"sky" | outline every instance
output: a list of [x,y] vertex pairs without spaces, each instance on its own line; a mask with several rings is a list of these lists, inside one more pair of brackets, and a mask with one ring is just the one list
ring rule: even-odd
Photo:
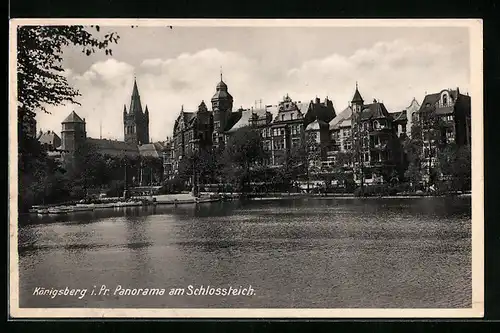
[[172,135],[173,125],[183,104],[185,111],[195,111],[203,99],[209,106],[221,73],[234,100],[234,109],[259,106],[261,100],[263,105],[276,105],[287,93],[295,101],[307,101],[318,97],[322,100],[327,97],[332,100],[337,114],[347,107],[352,98],[357,81],[362,96],[367,103],[375,99],[383,102],[390,112],[402,111],[415,97],[420,104],[426,93],[438,92],[443,89],[459,87],[462,94],[470,90],[470,67],[469,34],[467,28],[461,27],[250,27],[134,27],[101,27],[101,33],[117,32],[120,37],[118,44],[113,46],[113,56],[106,56],[103,52],[86,57],[78,47],[68,47],[64,52],[63,68],[69,83],[80,91],[79,105],[71,104],[49,108],[51,114],[37,114],[37,128],[61,132],[61,121],[73,110],[87,121],[87,136],[123,140],[123,105],[129,106],[135,75],[143,108],[147,105],[150,113],[150,137],[152,141],[162,141]]

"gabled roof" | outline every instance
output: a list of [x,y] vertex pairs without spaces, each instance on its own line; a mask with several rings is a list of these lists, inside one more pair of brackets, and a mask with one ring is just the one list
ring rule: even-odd
[[390,114],[392,117],[394,122],[403,122],[407,121],[407,110],[402,110],[404,111],[395,112]]
[[73,111],[67,116],[62,123],[84,123],[84,121],[77,115],[75,111]]
[[320,130],[321,127],[329,126],[327,125],[329,124],[321,120],[317,119],[316,119],[308,125],[307,126],[305,130],[307,131],[314,130]]
[[435,104],[440,100],[442,92],[447,90],[449,94],[453,101],[460,104],[461,101],[467,105],[470,105],[470,96],[461,94],[457,88],[456,90],[444,89],[438,93],[428,94],[425,96],[421,106],[418,112],[433,111],[437,114],[442,115],[452,114],[454,111],[452,106],[439,107]]
[[352,115],[352,108],[349,106],[341,112],[334,118],[331,120],[329,124],[330,130],[335,129],[337,129],[343,126],[343,122],[347,120],[350,122]]
[[146,157],[162,157],[162,153],[164,149],[164,147],[161,143],[157,142],[153,143],[143,144],[137,147],[140,155]]
[[223,131],[225,132],[229,132],[233,127],[241,118],[244,111],[240,110],[239,110],[235,112],[231,112],[231,113],[228,118],[224,128]]
[[307,113],[312,103],[310,102],[300,102],[302,103],[297,103],[297,107],[300,112],[304,115]]
[[466,95],[458,94],[460,93],[456,90],[443,89],[438,93],[427,94],[424,98],[423,102],[422,103],[421,108],[426,108],[428,103],[432,106],[440,100],[441,95],[444,91],[448,91],[449,94],[454,101],[456,101],[459,95],[461,96],[465,96]]
[[384,104],[379,102],[375,102],[377,103],[367,104],[369,105],[364,105],[362,110],[361,113],[361,120],[373,119],[388,118],[392,118],[386,108]]
[[252,117],[253,113],[253,110],[249,109],[245,110],[242,110],[238,113],[241,115],[237,121],[231,128],[227,129],[227,132],[230,133],[234,132],[238,129],[249,125],[249,122]]
[[328,100],[324,103],[316,103],[312,104],[312,110],[315,117],[315,118],[324,122],[328,123],[333,119],[335,118],[336,114],[335,110],[331,101],[329,100]]
[[87,142],[95,146],[98,151],[102,154],[113,156],[120,156],[124,154],[127,156],[132,157],[138,156],[139,154],[138,146],[136,144],[128,143],[122,141],[118,141],[105,139],[101,139],[87,138]]
[[52,131],[48,131],[41,134],[38,139],[41,144],[44,144],[53,145],[55,149],[56,148],[59,147],[61,143],[61,139],[60,138],[56,133]]

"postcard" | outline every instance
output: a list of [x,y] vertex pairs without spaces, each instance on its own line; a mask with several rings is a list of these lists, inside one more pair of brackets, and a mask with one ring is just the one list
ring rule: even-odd
[[476,19],[307,20],[171,19],[17,19],[10,21],[9,120],[9,306],[11,319],[42,318],[468,318],[484,316],[482,20]]

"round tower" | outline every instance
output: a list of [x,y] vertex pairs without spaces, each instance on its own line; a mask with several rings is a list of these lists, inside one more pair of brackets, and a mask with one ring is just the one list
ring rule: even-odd
[[62,122],[61,143],[62,150],[70,153],[74,153],[77,148],[86,140],[86,126],[85,119],[80,118],[73,110],[68,117]]
[[233,98],[228,92],[228,87],[222,78],[222,72],[220,81],[216,87],[216,92],[211,99],[212,109],[214,113],[214,125],[216,131],[221,131],[225,126],[226,121],[229,115],[232,111],[233,105]]

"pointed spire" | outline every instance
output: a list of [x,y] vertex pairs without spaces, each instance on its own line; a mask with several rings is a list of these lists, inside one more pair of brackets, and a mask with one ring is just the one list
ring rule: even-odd
[[358,83],[356,80],[356,88],[352,101],[352,103],[363,103],[363,99],[360,94],[358,88]]
[[129,110],[129,113],[142,113],[142,108],[140,100],[140,96],[138,90],[136,78],[134,75],[134,83],[133,90],[131,98],[131,102]]
[[220,66],[220,81],[223,81],[223,77],[222,66]]
[[139,94],[137,84],[136,78],[134,75],[134,83],[132,97],[139,96]]

